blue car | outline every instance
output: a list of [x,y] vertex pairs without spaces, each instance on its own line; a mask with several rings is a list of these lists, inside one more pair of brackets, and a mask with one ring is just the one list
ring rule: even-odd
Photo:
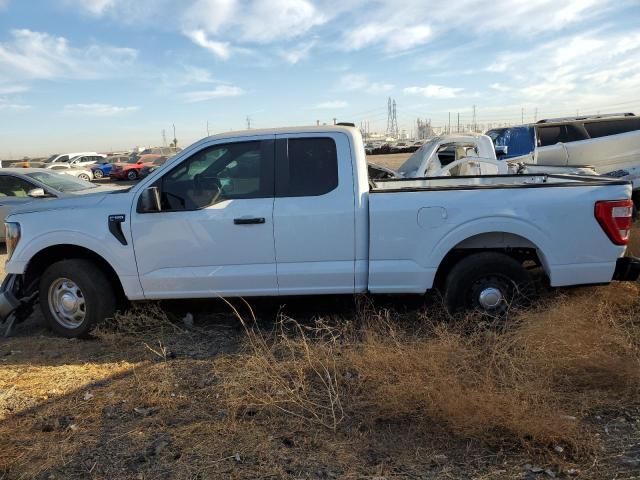
[[100,179],[105,177],[109,177],[111,171],[114,163],[125,163],[129,160],[129,156],[111,156],[103,159],[95,164],[91,165],[91,169],[93,173],[95,179]]

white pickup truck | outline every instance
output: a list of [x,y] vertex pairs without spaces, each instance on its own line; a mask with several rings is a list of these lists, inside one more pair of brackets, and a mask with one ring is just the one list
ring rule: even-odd
[[86,335],[95,323],[114,314],[120,299],[141,300],[214,297],[376,293],[423,293],[435,287],[442,289],[448,309],[472,308],[498,315],[530,287],[529,273],[522,263],[533,261],[542,266],[552,286],[607,283],[613,280],[635,280],[640,272],[636,259],[623,258],[631,227],[630,183],[621,180],[559,175],[511,175],[369,181],[363,141],[356,127],[340,126],[241,131],[208,137],[190,146],[130,189],[84,196],[81,201],[70,198],[35,201],[15,211],[6,219],[7,275],[0,293],[0,319],[8,323],[25,318],[33,301],[38,301],[50,328],[67,337]]

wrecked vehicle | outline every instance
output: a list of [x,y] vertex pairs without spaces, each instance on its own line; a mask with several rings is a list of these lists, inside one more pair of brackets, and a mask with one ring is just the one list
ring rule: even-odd
[[488,135],[468,133],[470,134],[458,134],[435,137],[426,142],[395,171],[385,167],[370,163],[368,168],[372,179],[393,178],[414,178],[451,176],[500,175],[536,173],[594,175],[598,175],[593,169],[587,166],[573,167],[549,166],[543,166],[527,163],[530,158],[526,156],[519,156],[508,161],[499,160],[496,156],[496,148]]
[[26,317],[37,298],[47,324],[59,334],[69,337],[86,336],[97,323],[113,315],[123,299],[132,301],[165,299],[373,293],[421,295],[433,288],[440,289],[449,310],[475,309],[490,315],[502,315],[533,292],[535,287],[527,266],[531,262],[541,266],[551,286],[600,284],[618,280],[636,280],[640,271],[640,261],[624,256],[631,229],[631,185],[626,181],[596,177],[540,174],[369,180],[362,136],[353,124],[234,132],[210,136],[188,147],[128,190],[32,203],[17,208],[6,218],[7,274],[0,293],[0,319],[7,326]]
[[611,114],[541,120],[534,124],[492,129],[487,132],[494,142],[500,159],[516,161],[526,157],[528,162],[540,166],[575,166],[583,164],[589,164],[598,174],[626,179],[632,182],[636,204],[640,203],[640,118],[632,113]]

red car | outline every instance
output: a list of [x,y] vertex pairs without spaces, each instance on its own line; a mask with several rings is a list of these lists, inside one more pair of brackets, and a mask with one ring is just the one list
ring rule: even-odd
[[144,154],[146,155],[133,156],[125,163],[115,163],[112,168],[109,174],[110,178],[122,180],[137,180],[143,167],[153,165],[153,162],[163,157],[163,155],[155,154]]

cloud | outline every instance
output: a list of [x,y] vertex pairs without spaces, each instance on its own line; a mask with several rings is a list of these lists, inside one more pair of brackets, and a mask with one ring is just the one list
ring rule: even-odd
[[189,92],[183,94],[184,100],[189,103],[194,103],[227,97],[234,97],[244,95],[244,90],[238,86],[228,85],[220,85],[210,90],[205,90]]
[[91,13],[98,16],[104,13],[107,9],[111,7],[116,3],[115,0],[83,0],[83,4],[85,9],[86,9]]
[[135,106],[130,106],[124,107],[107,104],[92,103],[90,104],[71,104],[65,105],[63,109],[65,113],[77,115],[102,116],[114,116],[134,112],[139,110],[139,107]]
[[222,60],[226,60],[230,57],[231,51],[230,44],[227,42],[221,42],[210,39],[204,30],[198,29],[199,30],[187,31],[183,33],[197,45],[206,49]]
[[19,104],[11,102],[5,98],[0,98],[0,111],[23,111],[31,109],[32,107],[31,105]]
[[13,84],[8,84],[6,85],[0,84],[0,95],[6,95],[19,93],[23,93],[29,91],[29,87],[27,85]]
[[316,41],[312,39],[312,41],[300,43],[287,50],[280,50],[280,56],[284,59],[291,64],[296,64],[305,59],[308,58],[310,52],[312,48],[316,45]]
[[420,95],[427,98],[440,99],[448,99],[457,97],[457,94],[464,90],[461,88],[456,88],[437,85],[428,85],[424,87],[413,86],[404,88],[404,93],[414,95]]
[[579,34],[557,37],[524,52],[505,52],[498,56],[499,69],[492,65],[487,71],[500,73],[500,83],[489,84],[491,88],[511,95],[515,99],[526,99],[540,104],[553,102],[557,105],[570,105],[572,110],[587,102],[606,102],[615,99],[635,100],[640,89],[640,31],[614,33],[599,31],[586,31]]
[[376,82],[371,82],[367,76],[363,74],[348,73],[342,76],[339,81],[339,88],[348,91],[357,91],[375,94],[385,93],[394,89],[394,85],[392,84]]
[[93,44],[83,48],[72,47],[66,38],[53,36],[45,33],[22,29],[20,30],[11,30],[12,41],[0,44],[0,70],[7,81],[15,80],[67,78],[80,79],[93,79],[111,76],[119,70],[132,64],[137,56],[137,51],[133,49],[108,46]]
[[333,101],[328,101],[319,103],[314,106],[315,109],[342,109],[347,107],[349,104],[345,101],[340,100],[337,100]]

